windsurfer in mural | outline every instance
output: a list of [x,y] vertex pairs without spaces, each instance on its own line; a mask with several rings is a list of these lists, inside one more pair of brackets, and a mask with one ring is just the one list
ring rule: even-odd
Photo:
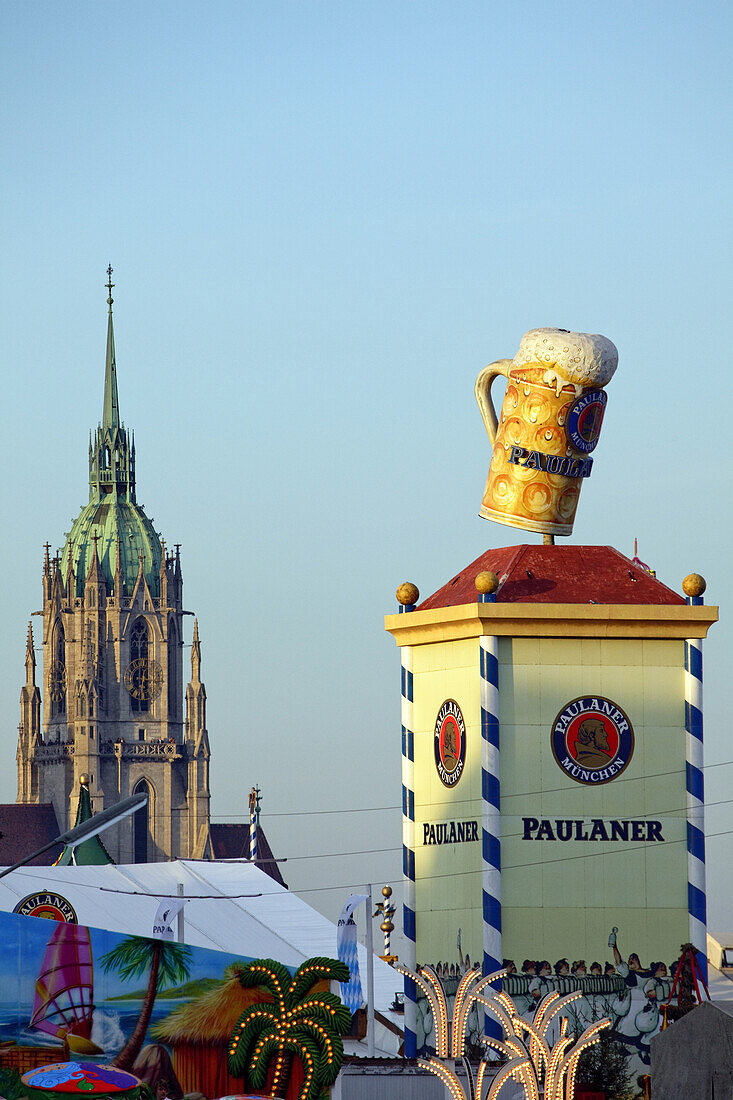
[[93,1011],[93,967],[91,945],[88,928],[73,923],[60,921],[56,923],[46,947],[35,987],[35,994],[29,1027],[63,1041],[65,1052],[76,1056],[103,1053],[91,1039]]

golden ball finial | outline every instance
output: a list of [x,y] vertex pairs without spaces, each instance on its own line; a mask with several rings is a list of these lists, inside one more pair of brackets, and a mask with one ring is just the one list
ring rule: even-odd
[[397,587],[396,594],[396,598],[400,604],[407,605],[416,604],[419,598],[419,590],[416,585],[410,582],[404,582]]
[[90,780],[88,775],[82,773],[79,780],[81,786],[88,786]]
[[385,898],[391,897],[392,893],[392,889],[389,885],[385,885],[382,889],[382,893]]
[[692,573],[685,577],[682,583],[682,587],[685,594],[689,597],[699,597],[703,595],[706,589],[706,581],[700,574]]
[[475,587],[478,593],[483,594],[491,594],[496,592],[500,583],[499,578],[494,572],[488,571],[482,571],[475,577]]

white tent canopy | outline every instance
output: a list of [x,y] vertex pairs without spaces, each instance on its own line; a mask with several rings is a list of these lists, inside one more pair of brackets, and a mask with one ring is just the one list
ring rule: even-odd
[[[43,891],[58,892],[73,906],[80,924],[130,935],[151,936],[155,915],[161,900],[178,896],[180,885],[187,902],[184,908],[184,942],[191,946],[219,950],[252,958],[271,958],[295,969],[307,959],[316,956],[337,957],[336,925],[248,861],[176,861],[164,863],[95,866],[23,867],[0,879],[0,910],[12,911],[24,897]],[[404,1018],[391,1009],[397,991],[402,988],[402,977],[376,955],[374,961],[375,1010],[401,1032]],[[396,1055],[402,1038],[378,1021],[375,1033],[376,1055]],[[358,949],[362,988],[366,997],[367,951],[361,944]],[[348,1052],[366,1055],[366,1042],[345,1043]],[[363,929],[365,908],[357,912],[357,924]]]

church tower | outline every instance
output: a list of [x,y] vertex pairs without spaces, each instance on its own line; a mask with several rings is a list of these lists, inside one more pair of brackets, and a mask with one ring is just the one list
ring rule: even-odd
[[112,313],[112,268],[108,268],[108,324],[102,421],[89,441],[89,500],[74,522],[62,548],[52,559],[47,543],[43,571],[43,716],[41,729],[41,698],[35,679],[33,636],[29,625],[18,747],[18,803],[52,803],[61,829],[71,828],[77,816],[81,776],[85,777],[91,808],[96,813],[133,793],[148,792],[148,811],[138,811],[129,827],[113,831],[104,841],[116,863],[211,857],[208,763],[210,754],[206,721],[206,693],[201,678],[201,646],[196,622],[185,714],[183,708],[183,615],[183,586],[179,546],[170,554],[136,499],[134,438],[120,421]]

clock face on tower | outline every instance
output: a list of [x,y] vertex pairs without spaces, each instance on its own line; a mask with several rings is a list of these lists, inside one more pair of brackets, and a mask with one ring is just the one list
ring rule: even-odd
[[139,700],[152,701],[159,695],[162,689],[163,675],[161,666],[155,660],[143,658],[137,658],[128,665],[124,675],[124,684],[129,694],[135,699]]
[[49,692],[51,699],[55,702],[59,702],[62,700],[66,690],[66,672],[65,665],[58,661],[53,661],[49,670]]

